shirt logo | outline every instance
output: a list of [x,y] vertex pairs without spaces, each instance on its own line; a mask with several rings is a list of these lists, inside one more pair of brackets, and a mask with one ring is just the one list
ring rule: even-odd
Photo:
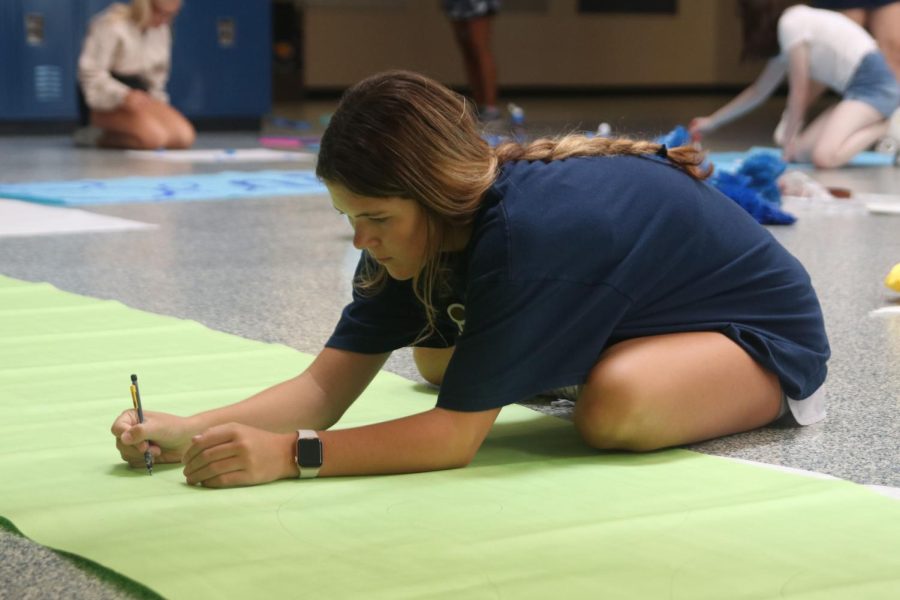
[[465,324],[465,305],[458,303],[453,303],[447,307],[447,313],[450,318],[457,326],[460,334],[462,334]]

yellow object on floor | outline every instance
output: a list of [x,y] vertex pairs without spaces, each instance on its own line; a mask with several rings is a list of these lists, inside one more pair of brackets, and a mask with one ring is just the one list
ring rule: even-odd
[[885,285],[889,288],[895,291],[900,292],[900,262],[892,268],[888,274],[885,279]]

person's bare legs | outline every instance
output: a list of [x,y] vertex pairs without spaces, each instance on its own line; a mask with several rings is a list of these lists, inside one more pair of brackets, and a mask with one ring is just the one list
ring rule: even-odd
[[810,161],[813,148],[821,135],[835,107],[836,106],[830,106],[823,111],[810,123],[801,131],[798,140],[796,150],[796,160],[806,162]]
[[144,149],[170,148],[175,149],[189,148],[193,143],[195,138],[193,126],[175,109],[164,103],[143,95],[138,106],[134,107],[129,103],[110,111],[91,111],[91,124],[104,132],[98,141],[98,146],[111,148]]
[[452,24],[456,40],[463,58],[463,63],[466,74],[466,78],[469,85],[473,100],[474,100],[477,106],[483,103],[484,95],[476,57],[469,41],[471,35],[469,29],[469,21],[461,20],[463,21],[453,21]]
[[869,29],[876,40],[890,67],[896,78],[900,81],[900,2],[894,2],[882,7],[869,11],[868,20]]
[[866,27],[868,16],[866,8],[853,8],[851,9],[843,9],[838,11],[852,20],[862,27]]
[[165,129],[167,134],[166,148],[177,149],[184,149],[189,148],[195,143],[196,135],[194,127],[180,112],[168,104],[154,99],[149,103],[148,110]]
[[595,448],[646,451],[698,442],[758,428],[777,419],[783,400],[781,386],[776,376],[759,365],[740,346],[719,332],[690,332],[631,339],[617,344],[607,349],[591,372],[575,405],[574,420],[576,428],[587,443]]
[[443,348],[435,348],[413,347],[413,358],[419,372],[426,381],[434,385],[441,385],[444,374],[454,351],[455,347]]
[[[617,344],[605,351],[589,376],[575,405],[574,418],[575,426],[587,443],[598,448],[644,451],[702,441],[757,428],[772,422],[779,414],[783,400],[781,386],[776,376],[759,365],[740,347],[724,335],[713,331],[664,335],[632,339]],[[432,384],[439,386],[454,349],[414,348],[413,355],[420,373]]]
[[900,2],[893,3],[871,10],[861,8],[847,9],[839,11],[858,24],[868,29],[878,44],[896,78],[900,81]]
[[800,134],[797,145],[795,160],[810,161],[817,167],[825,169],[841,167],[847,163],[858,153],[869,147],[886,133],[888,124],[883,115],[869,104],[856,100],[844,100],[824,112]]
[[495,107],[497,103],[497,83],[496,66],[491,47],[491,35],[492,17],[486,16],[469,20],[470,42],[476,57],[476,63],[478,67],[478,75],[483,96],[481,105],[491,107]]
[[101,148],[116,149],[133,149],[137,150],[158,149],[164,147],[160,145],[151,145],[154,139],[163,139],[160,131],[157,138],[151,136],[146,130],[141,137],[128,132],[105,129],[97,140],[97,146]]
[[472,91],[473,98],[479,107],[495,107],[497,102],[496,66],[490,44],[492,16],[485,16],[471,19],[453,22],[455,37],[462,53],[468,81]]
[[[820,98],[827,88],[825,85],[815,80],[809,80],[809,88],[804,111],[808,111],[811,106]],[[784,131],[786,127],[786,121],[787,111],[786,108],[773,134],[773,139],[778,146],[784,146]]]
[[98,145],[106,148],[145,149],[153,149],[164,148],[167,140],[167,135],[163,126],[145,112],[134,112],[124,109],[116,109],[109,111],[91,111],[91,124],[104,132],[98,140]]

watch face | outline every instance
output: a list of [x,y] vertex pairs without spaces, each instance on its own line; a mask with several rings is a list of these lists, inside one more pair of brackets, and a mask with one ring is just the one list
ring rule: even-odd
[[310,467],[314,468],[321,467],[322,463],[322,442],[318,439],[305,439],[299,439],[297,444],[298,448],[298,462],[301,467]]

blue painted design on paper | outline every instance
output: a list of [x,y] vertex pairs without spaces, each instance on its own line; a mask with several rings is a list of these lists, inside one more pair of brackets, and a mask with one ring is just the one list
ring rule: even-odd
[[284,171],[270,170],[255,172],[231,172],[163,177],[131,177],[127,178],[37,182],[0,184],[0,197],[29,201],[45,204],[66,206],[103,205],[127,203],[213,200],[276,196],[327,195],[327,189],[316,177],[313,171]]

